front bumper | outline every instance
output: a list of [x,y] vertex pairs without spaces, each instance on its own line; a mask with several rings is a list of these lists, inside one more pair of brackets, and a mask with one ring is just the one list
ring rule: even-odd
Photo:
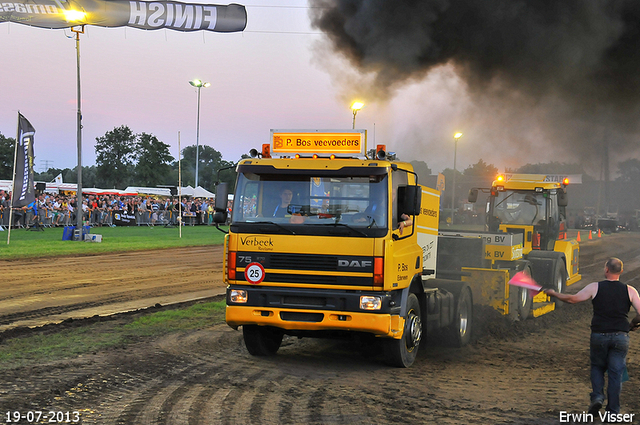
[[[401,338],[404,324],[396,298],[399,294],[379,292],[380,293],[352,291],[326,291],[285,288],[277,288],[238,286],[233,285],[227,288],[226,323],[235,328],[244,325],[252,325],[273,326],[287,331],[337,331],[364,332],[384,337]],[[359,300],[361,295],[374,295],[383,297],[382,310],[372,311],[359,310]],[[242,289],[248,291],[248,303],[233,303],[229,298],[230,289]]]

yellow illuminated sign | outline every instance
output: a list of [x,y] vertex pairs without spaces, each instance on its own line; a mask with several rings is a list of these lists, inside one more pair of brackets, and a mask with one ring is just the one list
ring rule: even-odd
[[292,153],[345,154],[364,154],[366,147],[366,130],[339,131],[329,130],[324,131],[316,130],[271,130],[272,148],[272,152],[277,154]]

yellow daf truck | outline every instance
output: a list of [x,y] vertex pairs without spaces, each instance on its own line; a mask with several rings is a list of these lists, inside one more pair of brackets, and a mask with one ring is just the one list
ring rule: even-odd
[[[530,264],[522,259],[523,241],[520,235],[500,234],[503,239],[495,241],[480,237],[438,236],[440,197],[439,191],[419,185],[411,164],[396,161],[378,145],[375,158],[366,158],[366,130],[271,130],[271,144],[264,145],[261,152],[252,149],[252,158],[240,160],[228,234],[225,238],[224,272],[227,285],[226,322],[234,329],[242,328],[245,345],[251,355],[263,356],[276,354],[285,334],[301,337],[340,337],[356,335],[379,338],[387,364],[408,368],[414,361],[423,336],[438,330],[457,345],[468,344],[473,330],[473,303],[491,305],[503,314],[513,315],[517,310],[517,300],[507,283],[512,274]],[[223,183],[217,189],[215,222],[226,223],[227,188]],[[500,251],[511,260],[509,267],[498,267],[484,255],[487,250]]]

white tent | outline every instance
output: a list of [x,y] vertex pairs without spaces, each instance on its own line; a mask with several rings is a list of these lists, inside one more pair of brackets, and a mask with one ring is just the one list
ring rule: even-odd
[[195,190],[192,186],[188,185],[187,187],[182,187],[182,196],[201,198],[215,198],[215,194],[199,186]]
[[193,196],[194,194],[194,188],[189,185],[186,187],[182,187],[180,192],[182,196]]
[[171,192],[169,188],[147,187],[130,187],[125,188],[125,192],[134,192],[140,194],[150,195],[165,196],[167,197],[171,196]]
[[215,194],[205,189],[200,186],[199,186],[194,189],[194,193],[195,194],[191,195],[197,198],[214,198]]

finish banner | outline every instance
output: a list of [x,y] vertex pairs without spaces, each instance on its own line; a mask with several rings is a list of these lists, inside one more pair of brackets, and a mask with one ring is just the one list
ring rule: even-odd
[[163,29],[163,28],[186,32],[205,30],[217,32],[236,32],[245,30],[247,19],[245,7],[237,4],[217,5],[186,3],[175,1],[153,1],[103,0],[10,0],[6,2],[0,2],[0,22],[12,22],[42,28],[58,29],[84,25],[92,25],[106,27],[120,27],[125,26],[148,30]]
[[11,207],[21,207],[26,206],[35,200],[34,175],[33,167],[34,159],[34,152],[33,145],[35,130],[27,119],[19,113],[18,116],[18,128],[15,167],[14,181]]

